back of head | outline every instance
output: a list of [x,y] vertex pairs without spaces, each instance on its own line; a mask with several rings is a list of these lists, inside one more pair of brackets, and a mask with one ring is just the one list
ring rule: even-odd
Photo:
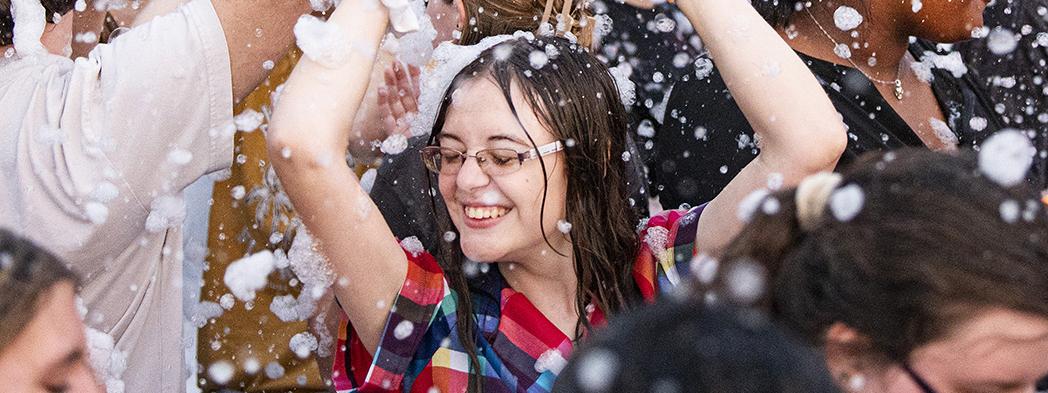
[[517,31],[537,32],[547,7],[551,10],[549,23],[556,27],[558,17],[564,10],[564,5],[568,6],[567,14],[573,22],[567,31],[576,37],[581,47],[592,48],[592,29],[596,27],[590,11],[586,8],[586,0],[464,0],[465,16],[462,34],[459,43],[463,45],[472,45],[489,36],[512,34]]
[[974,157],[945,155],[922,150],[897,152],[867,157],[854,165],[814,208],[804,206],[809,199],[791,190],[772,195],[776,209],[760,209],[721,259],[725,270],[742,263],[762,265],[770,275],[769,294],[762,301],[779,320],[817,345],[830,325],[839,321],[865,335],[876,351],[893,361],[904,361],[913,349],[949,334],[949,328],[991,306],[1048,318],[1048,219],[1036,193],[1023,188],[1003,188],[979,173]]
[[556,381],[554,392],[565,393],[631,392],[730,393],[828,393],[837,391],[821,359],[808,348],[793,340],[757,312],[728,309],[706,308],[696,303],[663,302],[640,310],[613,321],[605,331],[600,331],[572,360]]
[[[12,45],[13,41],[14,22],[11,9],[12,0],[0,0],[0,46]],[[39,0],[45,10],[45,16],[46,22],[52,22],[53,15],[64,15],[73,9],[75,2],[74,0]]]
[[27,240],[4,229],[0,229],[0,295],[0,352],[13,341],[32,319],[35,314],[40,298],[58,283],[65,282],[77,283],[77,276],[53,255]]

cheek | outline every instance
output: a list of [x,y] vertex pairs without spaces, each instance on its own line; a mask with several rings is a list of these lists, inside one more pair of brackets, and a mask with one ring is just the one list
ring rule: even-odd
[[[446,205],[450,207],[454,203],[454,199],[456,188],[456,179],[452,176],[438,176],[437,187]],[[427,190],[424,191],[428,194],[431,190]],[[427,183],[423,183],[424,186]]]

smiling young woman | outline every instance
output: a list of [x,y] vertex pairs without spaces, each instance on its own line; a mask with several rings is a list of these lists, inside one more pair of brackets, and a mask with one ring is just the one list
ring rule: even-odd
[[[704,35],[733,85],[733,91],[764,137],[765,153],[714,201],[691,211],[672,211],[650,219],[641,234],[626,198],[627,121],[611,72],[578,43],[554,36],[519,36],[488,49],[456,76],[438,110],[429,145],[420,152],[432,174],[415,192],[439,191],[446,208],[437,212],[443,242],[435,258],[410,238],[399,244],[350,169],[333,163],[346,147],[347,127],[362,99],[374,50],[386,28],[385,9],[344,1],[329,20],[369,45],[342,64],[330,69],[303,58],[289,79],[270,127],[269,143],[273,163],[293,203],[343,284],[333,288],[348,319],[336,365],[335,388],[419,391],[548,391],[576,342],[609,316],[643,303],[678,283],[694,253],[718,251],[742,225],[736,213],[736,204],[753,190],[764,187],[773,174],[788,185],[810,173],[833,167],[846,142],[842,124],[812,75],[748,3],[692,0],[680,5]],[[777,62],[782,72],[773,76],[760,73],[760,63]],[[748,30],[745,41],[721,33],[741,25]],[[789,105],[769,100],[772,95],[785,98]]]

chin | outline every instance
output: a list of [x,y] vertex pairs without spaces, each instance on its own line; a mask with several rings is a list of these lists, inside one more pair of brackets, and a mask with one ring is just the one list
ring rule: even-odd
[[494,263],[504,260],[507,253],[503,252],[504,247],[496,240],[463,237],[460,241],[460,246],[465,257],[472,261],[487,263]]

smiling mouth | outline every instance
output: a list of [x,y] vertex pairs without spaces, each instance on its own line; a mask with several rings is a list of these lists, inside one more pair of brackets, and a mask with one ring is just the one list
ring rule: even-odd
[[469,206],[464,206],[465,217],[476,220],[487,220],[500,218],[506,214],[510,209],[498,206],[475,207]]

